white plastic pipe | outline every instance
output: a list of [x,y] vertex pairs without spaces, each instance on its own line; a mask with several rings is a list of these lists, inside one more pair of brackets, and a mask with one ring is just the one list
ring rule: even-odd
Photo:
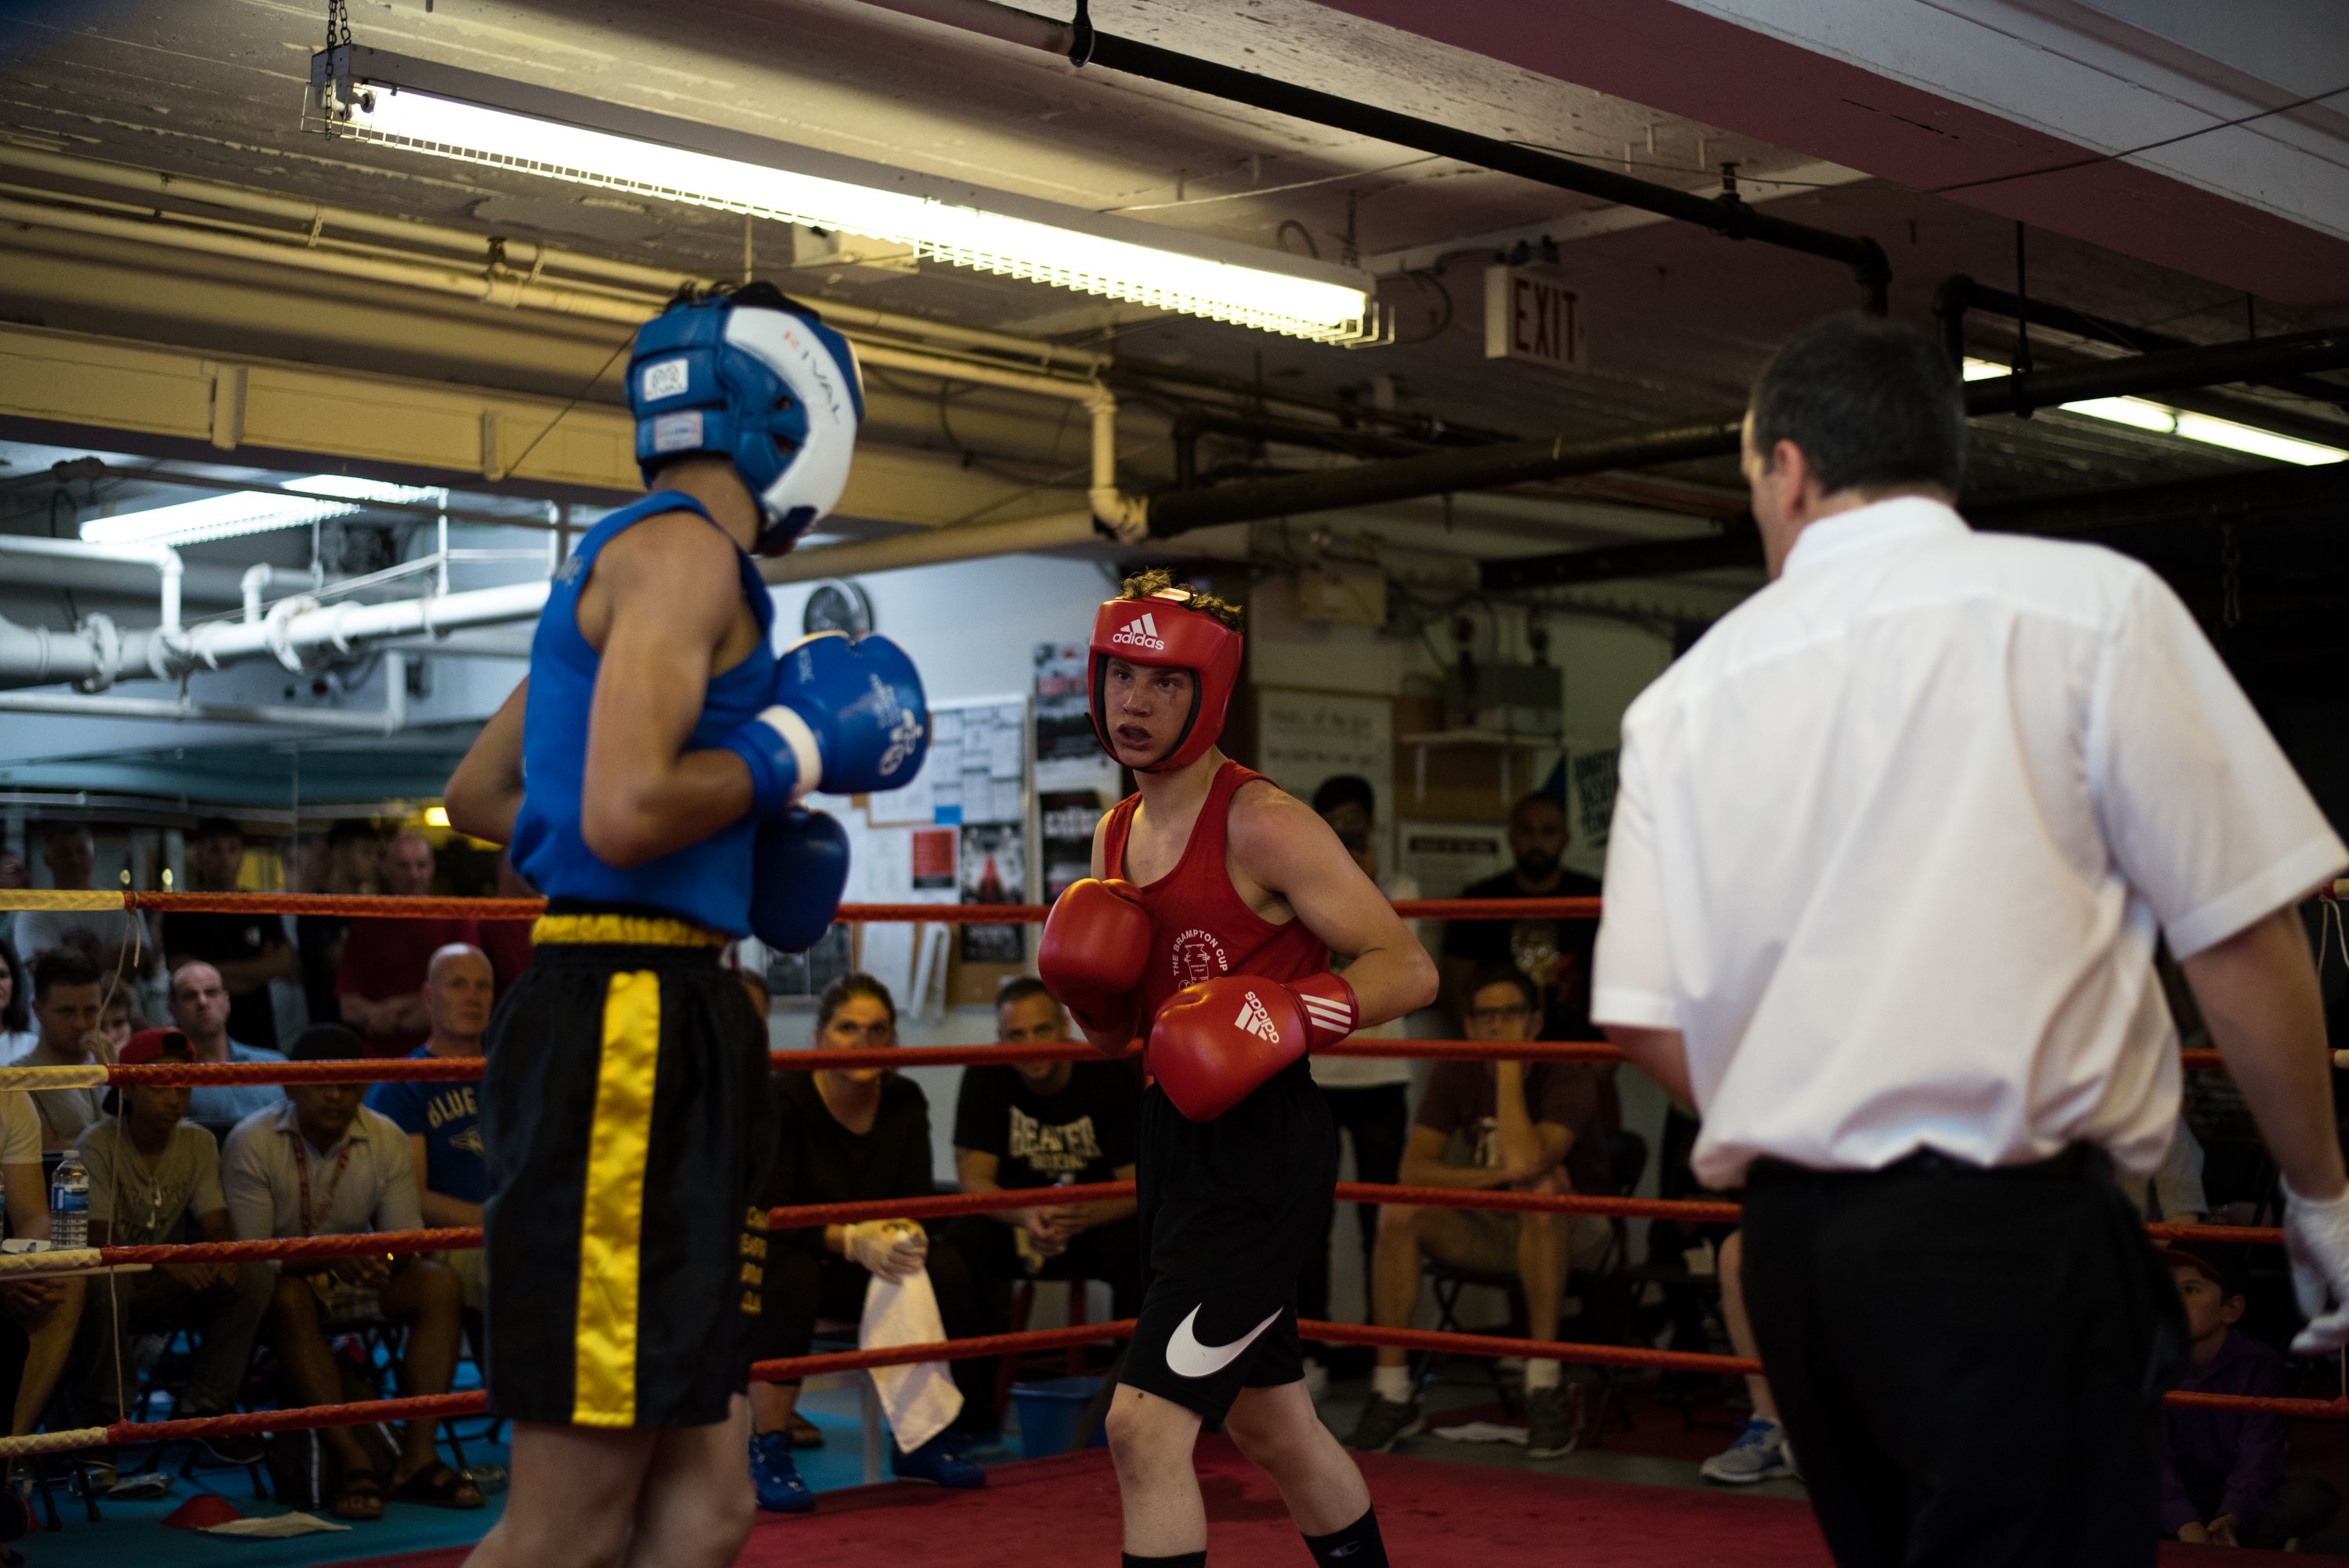
[[270,725],[385,735],[395,732],[404,722],[404,715],[277,706],[256,706],[109,696],[49,694],[34,692],[0,692],[0,711],[51,716]]

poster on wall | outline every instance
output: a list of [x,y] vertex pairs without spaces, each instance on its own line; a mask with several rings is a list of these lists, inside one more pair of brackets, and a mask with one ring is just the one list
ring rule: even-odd
[[1102,791],[1088,789],[1043,791],[1039,794],[1042,900],[1047,903],[1055,902],[1069,884],[1091,875],[1091,854],[1095,828],[1103,810]]
[[1619,748],[1573,750],[1570,758],[1570,806],[1574,813],[1573,832],[1576,844],[1588,852],[1605,849],[1607,845],[1616,794]]
[[1089,717],[1088,646],[1082,643],[1039,644],[1034,648],[1034,698],[1036,727],[1036,756],[1040,761],[1092,760],[1101,755]]
[[1487,828],[1449,823],[1404,822],[1398,824],[1399,870],[1417,879],[1423,897],[1454,898],[1468,885],[1506,868],[1511,863],[1505,828],[1497,825]]
[[957,888],[957,831],[952,826],[911,829],[911,888],[918,892]]
[[[959,882],[965,904],[999,904],[1021,903],[1026,882],[1026,855],[1023,822],[965,824],[960,830]],[[959,954],[962,963],[1019,965],[1025,962],[1025,925],[961,925]]]
[[1374,846],[1381,870],[1395,870],[1392,699],[1381,696],[1258,687],[1258,769],[1288,793],[1309,802],[1321,783],[1340,775],[1356,775],[1369,780],[1380,806]]

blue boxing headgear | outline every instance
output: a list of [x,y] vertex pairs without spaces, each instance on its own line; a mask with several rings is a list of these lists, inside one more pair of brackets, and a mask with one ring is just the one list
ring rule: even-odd
[[758,554],[779,554],[836,504],[843,489],[864,407],[860,371],[853,347],[842,335],[767,284],[752,284],[736,292],[677,302],[640,329],[632,346],[626,386],[630,409],[636,421],[636,455],[647,485],[657,467],[683,454],[707,451],[727,457],[761,509],[765,524],[753,548]]

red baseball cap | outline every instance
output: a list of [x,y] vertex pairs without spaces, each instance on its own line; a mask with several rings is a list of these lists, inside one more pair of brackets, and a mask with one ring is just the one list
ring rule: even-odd
[[166,1057],[192,1062],[194,1058],[191,1046],[182,1031],[174,1027],[158,1027],[137,1031],[118,1053],[117,1066],[133,1066],[148,1064]]

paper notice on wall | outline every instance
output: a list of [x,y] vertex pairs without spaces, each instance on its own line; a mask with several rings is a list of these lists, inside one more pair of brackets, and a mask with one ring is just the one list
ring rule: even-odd
[[910,845],[910,887],[916,892],[932,892],[957,889],[957,830],[952,827],[932,827],[910,829],[907,834]]
[[1574,815],[1574,838],[1578,846],[1586,851],[1602,850],[1607,846],[1617,789],[1618,747],[1587,749],[1578,748],[1570,753],[1570,801]]
[[1505,868],[1510,863],[1505,828],[1497,824],[1489,828],[1407,821],[1398,824],[1399,869],[1416,879],[1423,897],[1448,898],[1458,896],[1464,888]]
[[1039,796],[1042,902],[1054,903],[1069,884],[1090,875],[1092,839],[1102,810],[1102,792],[1091,789],[1041,791]]
[[1393,815],[1393,703],[1386,697],[1260,687],[1257,691],[1259,769],[1288,792],[1307,801],[1325,780],[1344,774],[1369,780],[1379,806],[1375,848],[1382,868],[1394,865]]
[[1085,644],[1042,644],[1034,649],[1034,691],[1037,758],[1040,760],[1088,760],[1101,754],[1090,720],[1087,678],[1088,651]]

